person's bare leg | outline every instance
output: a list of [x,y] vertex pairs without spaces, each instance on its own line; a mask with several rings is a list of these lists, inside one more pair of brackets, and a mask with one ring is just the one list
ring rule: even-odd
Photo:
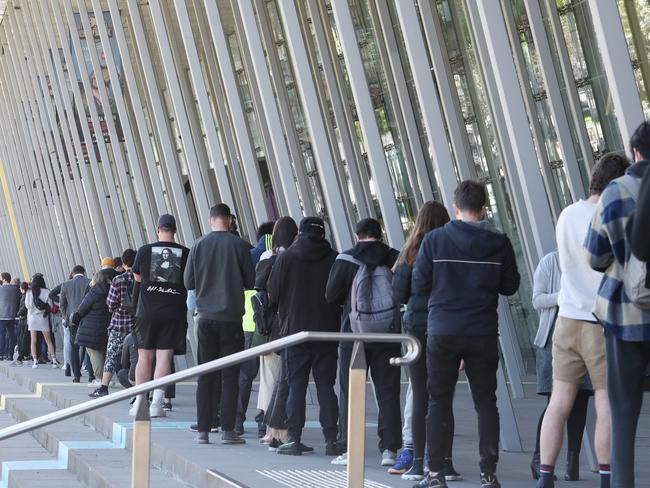
[[48,330],[43,332],[44,339],[46,342],[48,350],[48,353],[51,359],[56,359],[55,357],[55,353],[54,346],[52,340],[51,334]]
[[155,353],[156,365],[154,373],[154,379],[160,378],[169,375],[171,372],[171,362],[173,355],[173,350],[169,349],[170,350],[156,350]]
[[605,389],[595,390],[595,407],[597,415],[595,430],[595,439],[594,439],[596,454],[599,464],[604,465],[610,464],[611,440],[611,421],[608,395]]
[[136,385],[144,383],[152,379],[152,371],[153,361],[155,357],[155,350],[138,349],[138,362],[136,366],[135,375]]
[[549,404],[546,411],[542,425],[540,443],[541,453],[541,464],[544,465],[554,466],[562,446],[565,424],[573,406],[578,391],[579,385],[554,380],[553,385],[553,390]]
[[[113,376],[113,373],[109,372],[104,372],[102,376],[102,385],[108,387]],[[137,370],[137,365],[136,368]]]
[[30,347],[32,359],[36,359],[38,358],[37,347],[38,333],[35,331],[30,331]]

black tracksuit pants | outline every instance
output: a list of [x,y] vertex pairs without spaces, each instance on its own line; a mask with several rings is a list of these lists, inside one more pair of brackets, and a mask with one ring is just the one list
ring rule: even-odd
[[[230,431],[234,430],[237,409],[239,388],[238,384],[240,367],[236,365],[225,369],[219,372],[201,375],[198,380],[196,396],[197,405],[198,427],[199,432],[210,432],[216,418],[220,406],[215,403],[218,397],[215,393],[221,385],[220,411],[221,423],[223,431]],[[244,350],[244,335],[241,322],[222,322],[204,319],[199,319],[198,326],[198,365],[239,352]]]
[[429,450],[429,464],[431,472],[438,472],[442,470],[447,453],[449,425],[453,408],[453,398],[459,374],[458,368],[461,359],[465,360],[465,368],[478,418],[480,465],[481,473],[495,474],[498,460],[500,428],[496,394],[497,386],[497,372],[499,361],[498,336],[479,337],[430,335],[427,339],[427,363],[429,398],[429,409],[427,417],[427,446]]
[[[402,447],[402,428],[400,390],[401,372],[399,367],[391,366],[389,362],[390,358],[401,356],[400,344],[370,344],[365,345],[366,362],[370,372],[379,408],[378,425],[379,449],[382,453],[386,449],[396,452]],[[351,343],[340,346],[339,379],[340,390],[339,401],[340,423],[340,438],[342,446],[347,444],[348,386],[352,349]]]
[[319,419],[326,441],[335,441],[338,433],[338,404],[334,388],[336,379],[337,359],[337,344],[321,343],[308,343],[288,348],[286,352],[287,378],[289,389],[287,405],[287,424],[289,436],[293,441],[300,441],[305,422],[306,396],[310,374],[312,374],[315,382],[319,407]]

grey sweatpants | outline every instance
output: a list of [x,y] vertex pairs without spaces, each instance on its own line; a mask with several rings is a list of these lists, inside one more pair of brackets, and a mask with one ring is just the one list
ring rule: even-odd
[[635,441],[638,421],[643,400],[643,385],[647,369],[650,364],[650,342],[629,342],[619,340],[609,332],[606,337],[607,371],[607,385],[610,404],[612,436],[611,467],[611,488],[635,488],[634,475]]

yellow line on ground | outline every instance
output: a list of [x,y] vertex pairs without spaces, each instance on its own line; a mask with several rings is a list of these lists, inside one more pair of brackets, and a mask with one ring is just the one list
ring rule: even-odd
[[7,206],[8,214],[14,236],[15,242],[19,256],[23,273],[24,273],[24,279],[28,279],[29,274],[23,248],[23,246],[18,227],[12,204],[3,164],[2,160],[0,160],[0,183],[2,187]]

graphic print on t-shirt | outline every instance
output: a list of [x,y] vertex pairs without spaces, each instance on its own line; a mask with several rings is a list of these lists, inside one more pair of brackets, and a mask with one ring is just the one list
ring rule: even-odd
[[178,285],[182,284],[182,249],[170,247],[158,246],[151,247],[151,257],[150,282],[167,283]]

